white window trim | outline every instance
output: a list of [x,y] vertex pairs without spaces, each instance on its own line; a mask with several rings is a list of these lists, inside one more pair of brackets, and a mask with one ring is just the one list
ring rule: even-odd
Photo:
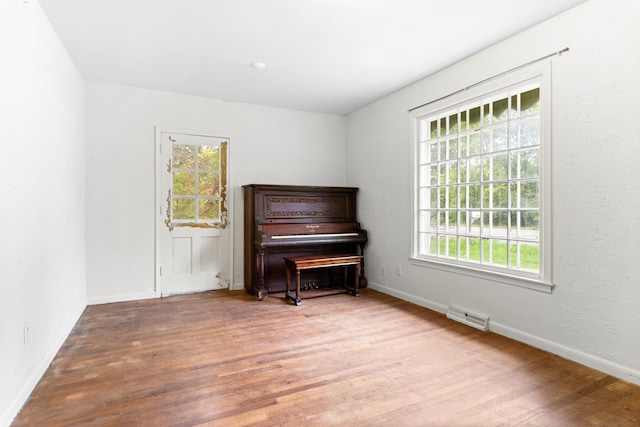
[[[474,277],[549,293],[553,291],[554,285],[552,281],[552,239],[551,150],[552,146],[551,123],[552,116],[551,93],[551,61],[541,61],[476,85],[410,111],[412,187],[412,214],[411,264]],[[541,134],[540,157],[542,161],[540,179],[541,196],[540,243],[541,256],[539,274],[532,278],[529,274],[509,274],[510,271],[493,271],[490,267],[482,266],[463,265],[440,258],[430,258],[418,257],[418,168],[418,147],[419,129],[418,118],[431,113],[445,109],[450,106],[471,100],[504,88],[521,83],[535,78],[540,82],[541,92]]]

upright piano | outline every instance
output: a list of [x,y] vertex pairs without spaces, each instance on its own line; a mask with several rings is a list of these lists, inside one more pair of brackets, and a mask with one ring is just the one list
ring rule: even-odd
[[[246,290],[260,301],[271,292],[283,292],[286,285],[286,271],[284,258],[307,255],[342,254],[362,255],[368,240],[366,230],[361,229],[357,220],[356,197],[358,189],[350,187],[330,187],[250,184],[243,186],[244,196],[244,281]],[[318,269],[307,272],[302,280],[304,289],[330,288],[343,283],[343,272],[330,269]],[[366,287],[363,262],[359,279],[360,287]]]

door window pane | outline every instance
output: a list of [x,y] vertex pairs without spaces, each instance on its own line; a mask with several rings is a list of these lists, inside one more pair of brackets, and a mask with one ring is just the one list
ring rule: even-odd
[[201,170],[216,170],[220,169],[220,162],[219,149],[218,147],[204,146],[199,146],[198,151],[198,168]]
[[219,207],[220,201],[218,200],[200,199],[198,202],[198,215],[200,219],[207,220],[216,220],[220,218],[220,211]]
[[219,172],[202,172],[198,174],[198,195],[205,196],[219,196]]
[[195,177],[194,172],[190,171],[174,171],[173,180],[173,191],[175,195],[195,195]]
[[173,198],[173,218],[179,220],[195,220],[195,199],[189,198]]
[[195,164],[195,146],[191,145],[177,144],[173,144],[173,168],[194,168]]

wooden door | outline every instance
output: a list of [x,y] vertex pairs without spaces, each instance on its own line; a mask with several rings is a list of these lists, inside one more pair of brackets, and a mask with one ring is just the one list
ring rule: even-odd
[[230,241],[228,229],[227,190],[228,157],[229,139],[204,132],[173,131],[160,129],[156,132],[160,147],[160,160],[157,164],[159,177],[160,217],[158,242],[160,247],[156,259],[160,264],[156,293],[162,296],[228,288],[230,284]]

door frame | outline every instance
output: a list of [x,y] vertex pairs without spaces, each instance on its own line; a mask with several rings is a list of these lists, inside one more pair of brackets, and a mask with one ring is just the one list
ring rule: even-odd
[[167,212],[163,212],[162,205],[164,200],[162,197],[162,175],[163,171],[161,146],[162,142],[162,133],[167,132],[222,138],[230,141],[227,146],[226,201],[226,206],[228,214],[228,222],[225,230],[222,232],[228,232],[228,279],[229,283],[228,289],[233,289],[233,279],[234,275],[233,268],[234,241],[233,200],[233,194],[230,176],[230,143],[232,139],[230,132],[220,132],[207,130],[182,128],[159,126],[155,126],[155,140],[154,144],[155,162],[155,233],[154,237],[155,241],[154,284],[156,298],[162,298],[162,280],[161,276],[162,258],[162,227],[165,226],[164,219]]

